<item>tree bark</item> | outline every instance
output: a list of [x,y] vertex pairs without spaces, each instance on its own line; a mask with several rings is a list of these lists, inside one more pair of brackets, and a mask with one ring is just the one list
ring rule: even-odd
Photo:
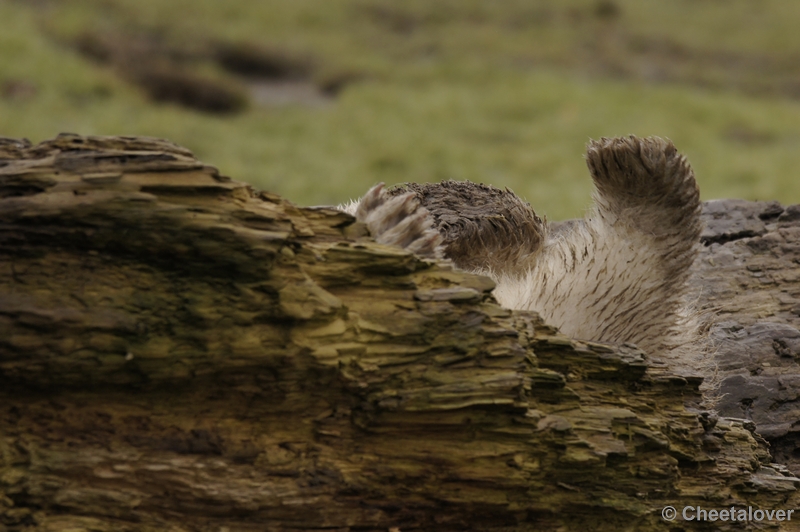
[[[653,363],[634,346],[611,346],[566,338],[533,313],[504,310],[491,298],[492,281],[371,241],[364,226],[348,215],[329,208],[305,208],[231,180],[171,143],[154,139],[63,135],[37,145],[5,138],[0,147],[0,530],[81,531],[432,530],[792,530],[792,521],[684,521],[681,508],[787,510],[797,508],[799,479],[774,459],[752,420],[723,417],[686,406],[700,402],[700,376],[678,375]],[[699,305],[725,305],[725,317],[753,326],[760,319],[752,301],[771,297],[780,302],[771,322],[785,325],[794,308],[782,286],[797,296],[797,266],[771,262],[773,285],[758,281],[749,258],[735,257],[723,270],[709,263],[744,241],[719,228],[709,230],[694,281],[704,291]],[[791,247],[799,210],[762,203],[762,234],[790,229],[782,245]],[[723,392],[756,377],[743,362],[723,375]],[[721,414],[745,419],[741,398],[723,399]],[[777,356],[791,376],[797,349],[790,344]],[[753,248],[753,261],[766,261],[773,244],[769,240]],[[768,434],[791,448],[792,425]],[[675,522],[661,518],[665,505],[679,510]],[[717,324],[711,333],[723,339],[733,328]],[[748,277],[750,284],[735,285],[736,276]]]

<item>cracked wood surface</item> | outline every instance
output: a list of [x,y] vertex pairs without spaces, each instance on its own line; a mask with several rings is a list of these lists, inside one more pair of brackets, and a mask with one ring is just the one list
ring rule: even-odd
[[[256,191],[195,160],[187,150],[156,139],[64,135],[37,145],[11,139],[0,140],[0,530],[172,531],[339,530],[708,530],[703,523],[661,520],[662,506],[796,508],[798,479],[784,466],[773,463],[766,444],[751,421],[722,418],[684,406],[699,401],[699,380],[652,365],[638,349],[581,342],[564,337],[533,314],[502,309],[491,297],[492,281],[370,241],[366,229],[346,214],[327,208],[300,208],[272,194]],[[716,523],[716,530],[748,530],[764,523]],[[717,279],[707,293],[723,296],[723,279]],[[791,523],[771,522],[765,529],[790,530]],[[737,241],[721,237],[706,253]],[[749,308],[730,312],[743,318]]]
[[717,407],[721,415],[749,419],[756,424],[759,433],[769,441],[774,458],[788,466],[796,474],[800,473],[800,333],[800,204],[784,207],[776,202],[749,202],[738,200],[719,200],[706,203],[703,215],[706,227],[702,236],[704,246],[695,265],[691,282],[702,307],[717,313],[710,334],[715,347],[714,361],[717,366],[720,398]]

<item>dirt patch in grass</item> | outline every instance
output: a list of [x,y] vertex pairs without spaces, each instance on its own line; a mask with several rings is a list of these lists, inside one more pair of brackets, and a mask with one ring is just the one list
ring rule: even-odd
[[313,61],[308,57],[301,57],[292,54],[282,49],[248,42],[236,43],[218,42],[213,45],[213,56],[222,68],[232,73],[249,78],[288,80],[295,80],[308,79],[313,71]]
[[231,113],[243,110],[249,104],[249,97],[245,87],[234,79],[203,72],[204,55],[197,50],[181,49],[157,35],[143,33],[139,35],[84,32],[74,39],[73,45],[84,56],[98,63],[110,66],[119,75],[142,89],[152,101],[174,103],[196,110],[212,113]]
[[254,103],[264,106],[276,106],[292,104],[320,105],[326,103],[348,85],[361,80],[363,76],[348,71],[323,73],[318,61],[307,55],[300,55],[281,48],[249,42],[233,43],[218,42],[213,45],[213,55],[220,66],[226,71],[241,78],[249,88],[251,97]]
[[137,68],[132,74],[131,79],[145,90],[150,98],[159,102],[174,102],[197,110],[214,113],[227,113],[240,111],[246,107],[249,101],[248,97],[243,90],[226,81],[210,79],[187,70],[175,70],[169,65],[152,65],[145,68]]
[[123,78],[141,88],[152,101],[173,103],[204,112],[221,114],[241,112],[249,105],[277,106],[291,104],[318,105],[337,95],[344,87],[360,79],[359,75],[350,72],[319,74],[317,64],[311,57],[292,54],[278,47],[249,42],[207,42],[190,46],[171,41],[161,34],[145,31],[138,33],[102,33],[86,31],[70,41],[76,50],[93,61],[111,67]]

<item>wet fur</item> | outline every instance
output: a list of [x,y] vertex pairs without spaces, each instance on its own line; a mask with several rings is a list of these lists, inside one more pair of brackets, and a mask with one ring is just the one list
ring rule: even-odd
[[[460,268],[493,277],[497,284],[493,295],[506,308],[538,311],[546,320],[570,337],[612,343],[632,343],[661,359],[678,359],[688,367],[693,367],[704,353],[698,347],[698,325],[687,299],[686,284],[697,250],[701,228],[699,192],[691,167],[670,141],[654,137],[642,138],[632,137],[594,140],[587,147],[586,161],[595,186],[593,207],[584,219],[551,226],[510,191],[473,183],[449,181],[435,184],[412,184],[390,191],[373,188],[361,201],[344,208],[368,223],[379,241],[410,242],[410,249],[432,257],[442,253]],[[399,239],[397,219],[399,212],[414,218],[411,233]],[[438,227],[439,241],[429,232]],[[395,213],[389,217],[380,210]]]

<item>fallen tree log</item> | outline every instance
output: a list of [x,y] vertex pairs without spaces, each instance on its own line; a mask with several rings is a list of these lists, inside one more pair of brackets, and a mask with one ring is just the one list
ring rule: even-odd
[[800,359],[800,204],[784,207],[776,202],[749,202],[738,200],[709,201],[704,207],[705,230],[701,238],[704,246],[694,266],[691,282],[700,307],[714,311],[716,315],[709,333],[715,347],[714,359],[720,386],[717,408],[721,415],[750,419],[757,425],[759,433],[769,441],[775,459],[788,466],[796,474],[800,473],[800,368],[797,363]]
[[[703,530],[790,530],[800,482],[786,465],[775,463],[766,442],[739,408],[742,399],[721,398],[721,416],[696,409],[702,376],[679,375],[652,362],[634,346],[610,346],[566,338],[532,313],[504,310],[491,298],[492,281],[371,241],[364,226],[332,208],[302,208],[228,178],[173,144],[155,139],[64,135],[37,145],[5,138],[0,148],[0,530],[174,531],[269,530]],[[760,203],[764,231],[726,236],[723,225],[710,223],[693,282],[703,289],[700,305],[714,305],[747,328],[763,318],[750,303],[752,285],[730,284],[748,272],[749,258],[736,256],[719,269],[714,257],[747,239],[795,228],[794,209]],[[750,511],[750,520],[685,521],[682,507]],[[779,324],[795,308],[779,286],[800,278],[786,265],[775,267],[786,276],[769,286],[780,305],[770,319]],[[755,376],[744,363],[721,369],[724,392]],[[770,432],[791,450],[791,426]],[[722,341],[737,328],[722,324],[710,331]],[[791,356],[779,355],[789,376],[797,349],[787,344]],[[719,221],[728,210],[715,206],[706,214]],[[679,510],[674,522],[661,517],[666,506]],[[752,509],[776,511],[771,519],[753,517]]]

